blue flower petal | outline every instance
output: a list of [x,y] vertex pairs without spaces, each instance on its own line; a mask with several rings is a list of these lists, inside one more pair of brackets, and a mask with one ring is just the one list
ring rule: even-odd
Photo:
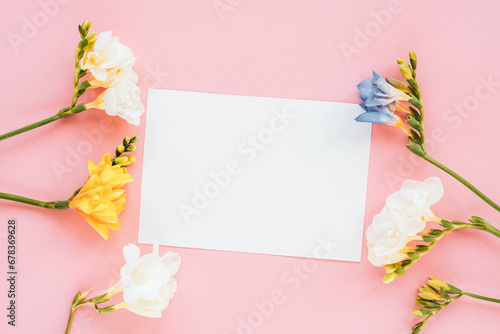
[[357,85],[358,90],[360,93],[362,97],[368,97],[371,93],[372,95],[372,79],[370,78],[364,80]]
[[359,122],[367,122],[374,123],[393,125],[399,118],[398,116],[393,114],[389,112],[368,111],[359,115],[355,120]]

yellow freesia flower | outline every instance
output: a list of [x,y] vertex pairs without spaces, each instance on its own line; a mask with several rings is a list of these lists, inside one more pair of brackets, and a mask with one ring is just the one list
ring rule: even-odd
[[125,190],[120,188],[133,179],[127,172],[126,168],[116,165],[113,166],[110,154],[105,154],[98,165],[89,160],[89,177],[85,184],[77,194],[70,202],[69,205],[77,210],[94,229],[106,240],[110,237],[108,229],[119,230],[120,227],[117,215],[124,209],[126,198]]

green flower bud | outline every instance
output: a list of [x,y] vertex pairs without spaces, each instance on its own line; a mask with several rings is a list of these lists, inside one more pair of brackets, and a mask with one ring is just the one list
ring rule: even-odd
[[425,153],[420,146],[414,143],[411,144],[406,146],[410,151],[416,155],[421,157],[425,155]]
[[389,84],[398,89],[406,93],[410,93],[410,90],[406,84],[405,84],[401,81],[397,79],[392,77],[389,77],[385,79]]
[[96,311],[101,314],[103,313],[107,313],[114,312],[116,309],[115,310],[114,306],[107,306],[109,307],[100,308],[96,308]]
[[117,154],[118,155],[124,152],[125,150],[125,149],[124,145],[119,145],[116,150]]
[[130,139],[130,143],[135,143],[139,141],[139,137],[135,136]]
[[409,54],[411,66],[412,66],[413,70],[416,70],[417,66],[417,57],[414,51],[410,51]]
[[416,247],[416,251],[419,252],[425,252],[429,250],[429,247],[425,245],[417,245]]
[[418,99],[414,98],[410,98],[408,102],[409,102],[417,108],[420,109],[422,108],[422,104],[421,103]]
[[440,236],[442,234],[443,230],[435,229],[431,229],[429,233],[429,235],[436,236]]
[[427,300],[444,301],[442,296],[438,294],[435,290],[428,285],[426,284],[424,284],[422,288],[419,289],[419,291],[418,296],[423,299]]
[[468,220],[474,224],[481,225],[485,226],[488,225],[487,221],[481,217],[473,216]]
[[122,156],[114,159],[115,166],[116,165],[125,166],[129,165],[129,160],[127,156]]
[[442,305],[428,300],[422,299],[418,298],[420,299],[416,299],[415,301],[419,306],[424,307],[428,309],[437,309],[442,307]]
[[123,144],[124,146],[129,145],[131,139],[129,139],[131,138],[127,136],[127,138],[126,136],[123,140]]
[[415,259],[420,257],[422,255],[418,252],[408,252],[407,255],[409,259]]
[[85,28],[83,29],[89,30],[89,29],[91,25],[91,21],[84,21],[81,26],[83,27],[81,28]]
[[89,52],[94,46],[98,38],[96,33],[94,32],[90,34],[86,37],[88,43],[83,49],[87,52]]
[[413,117],[409,116],[407,122],[407,124],[418,131],[424,130],[421,124],[416,120]]
[[433,242],[437,241],[436,238],[428,235],[424,235],[423,237],[422,235],[422,240],[426,242]]
[[416,310],[413,310],[411,313],[416,316],[419,317],[424,317],[432,315],[433,315],[438,312],[437,311],[433,311],[425,309],[420,309]]
[[441,288],[446,291],[449,291],[450,287],[443,281],[439,279],[434,277],[430,277],[430,280],[427,281],[427,284],[435,290],[439,291]]
[[441,226],[447,229],[454,229],[455,227],[455,226],[452,222],[445,220],[441,220],[439,223]]
[[127,151],[125,152],[131,152],[136,150],[136,146],[134,145],[128,145],[125,150]]
[[393,272],[388,274],[383,278],[383,283],[390,283],[395,280],[398,276],[398,275]]
[[414,78],[413,77],[412,71],[408,65],[407,64],[405,65],[399,65],[399,69],[401,74],[406,80],[410,80]]

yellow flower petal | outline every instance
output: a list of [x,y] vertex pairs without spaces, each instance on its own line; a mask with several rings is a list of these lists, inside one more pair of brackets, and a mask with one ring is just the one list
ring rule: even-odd
[[70,201],[70,207],[74,207],[94,229],[106,240],[109,238],[109,234],[108,229],[119,230],[120,226],[117,215],[122,212],[125,206],[125,199],[126,197],[125,190],[120,188],[132,180],[126,169],[119,166],[112,166],[111,154],[105,154],[101,160],[97,165],[89,160],[89,177],[85,184],[75,197]]

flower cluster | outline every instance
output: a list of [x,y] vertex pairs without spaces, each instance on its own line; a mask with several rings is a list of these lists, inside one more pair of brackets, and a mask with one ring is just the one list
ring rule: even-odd
[[[357,117],[355,121],[376,123],[392,125],[401,129],[410,135],[403,122],[399,116],[394,113],[398,111],[408,112],[408,108],[400,101],[408,101],[410,98],[408,88],[402,84],[396,84],[401,90],[387,82],[378,72],[373,71],[373,78],[366,79],[357,85],[360,95],[361,104],[360,105],[365,112]],[[396,79],[392,79],[393,84],[400,81]]]
[[399,262],[406,259],[409,249],[406,244],[414,240],[423,240],[418,234],[425,229],[427,221],[440,221],[431,210],[430,206],[440,200],[443,195],[444,190],[440,180],[436,177],[431,177],[422,182],[411,180],[406,180],[398,191],[388,196],[386,200],[386,204],[382,211],[373,218],[373,223],[368,228],[366,233],[368,242],[367,243],[369,253],[368,258],[371,263],[376,266],[382,266]]
[[[385,266],[386,274],[383,281],[389,283],[405,273],[409,268],[432,249],[440,239],[454,230],[467,229],[482,230],[500,238],[500,231],[482,218],[473,215],[469,220],[470,223],[440,219],[431,211],[430,206],[438,201],[443,195],[443,188],[438,178],[429,178],[422,182],[406,180],[399,191],[389,196],[382,211],[373,218],[373,223],[367,230],[368,259],[374,266]],[[416,78],[417,58],[414,52],[409,52],[409,63],[401,58],[397,59],[399,70],[406,83],[394,78],[385,79],[373,70],[373,77],[362,81],[357,87],[360,93],[361,107],[365,112],[356,117],[356,121],[386,124],[398,127],[408,135],[409,144],[406,146],[411,152],[432,164],[456,179],[489,205],[500,212],[500,206],[460,175],[430,156],[425,144],[424,111],[421,92]],[[464,295],[484,300],[500,303],[500,300],[464,292],[435,278],[431,278],[420,290],[419,297],[415,302],[423,308],[412,312],[415,316],[427,317],[413,327],[413,333],[418,333],[430,317],[438,312],[452,301]],[[427,223],[435,221],[444,229],[436,228],[426,229]],[[406,113],[405,121],[396,112]]]
[[124,246],[123,251],[126,263],[120,270],[121,279],[118,284],[118,290],[123,290],[123,294],[124,302],[116,306],[115,309],[121,308],[125,308],[137,314],[144,316],[157,318],[161,317],[161,313],[168,305],[177,290],[177,283],[174,277],[180,266],[180,256],[170,251],[160,257],[158,244],[153,244],[153,252],[140,257],[140,250],[135,244],[129,244],[128,246]]
[[69,206],[75,209],[106,241],[109,237],[109,233],[108,229],[117,230],[120,228],[118,216],[123,210],[125,205],[126,197],[125,190],[121,188],[127,183],[132,181],[131,177],[124,166],[128,165],[136,159],[132,156],[122,156],[121,153],[134,151],[137,148],[132,144],[138,141],[138,137],[130,138],[126,137],[121,145],[116,150],[116,156],[112,159],[110,154],[105,154],[97,165],[90,161],[88,165],[89,171],[89,177],[83,187],[77,191],[73,197],[69,199]]
[[454,301],[461,297],[464,293],[459,289],[450,284],[448,284],[439,279],[431,276],[426,285],[425,283],[422,288],[419,289],[418,298],[414,301],[423,309],[419,309],[412,311],[412,314],[418,317],[426,317],[424,320],[416,324],[412,329],[412,334],[418,334],[422,328],[431,316],[436,314],[453,301]]
[[[161,313],[168,305],[177,290],[177,283],[174,277],[180,266],[180,255],[169,251],[161,257],[159,254],[159,247],[156,242],[153,246],[153,252],[141,256],[139,247],[133,244],[125,245],[123,249],[123,254],[126,262],[120,271],[120,280],[104,293],[93,298],[87,299],[87,297],[92,290],[89,290],[83,293],[79,292],[74,297],[66,330],[66,334],[70,332],[73,316],[75,309],[84,305],[92,304],[98,313],[105,313],[112,312],[123,308],[142,316],[156,318],[161,317]],[[123,291],[123,301],[117,304],[104,307],[98,305],[109,301],[111,297]]]
[[106,90],[94,101],[85,105],[87,109],[93,108],[105,110],[108,115],[114,116],[118,116],[126,120],[129,124],[140,125],[140,117],[145,109],[141,101],[141,96],[140,89],[136,86],[138,79],[138,75],[131,69],[135,62],[132,51],[127,47],[119,42],[119,38],[115,36],[113,38],[111,30],[100,34],[95,43],[93,51],[87,51],[81,60],[80,68],[84,70],[89,70],[92,74],[88,81],[90,88],[105,88]]

